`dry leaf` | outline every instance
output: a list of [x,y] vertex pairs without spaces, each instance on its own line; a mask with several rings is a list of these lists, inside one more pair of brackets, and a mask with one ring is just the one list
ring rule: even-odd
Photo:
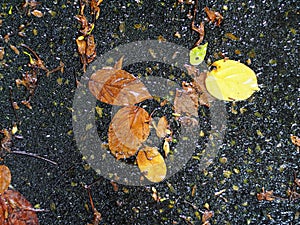
[[13,190],[6,190],[0,198],[0,224],[7,225],[37,225],[39,224],[37,215],[36,214],[35,209],[34,209],[29,201],[17,191]]
[[166,177],[167,169],[165,162],[162,156],[158,151],[157,148],[153,147],[146,146],[138,152],[137,159],[137,163],[140,170],[147,179],[152,182],[159,182],[163,180]]
[[208,221],[208,220],[214,216],[214,212],[213,211],[209,211],[207,210],[203,213],[202,218],[202,222],[204,223]]
[[43,13],[41,11],[37,10],[34,10],[30,13],[36,17],[40,18],[43,17]]
[[143,142],[148,138],[150,131],[149,125],[150,117],[148,113],[143,109],[139,107],[135,106],[122,107],[117,113],[116,113],[111,122],[109,128],[108,137],[109,143],[109,147],[112,153],[117,159],[126,158],[133,156],[138,150]]
[[262,189],[262,192],[261,193],[257,193],[257,199],[260,201],[264,200],[268,201],[272,201],[276,198],[275,197],[273,194],[273,190],[269,191],[265,191],[263,187]]
[[211,21],[212,23],[216,22],[214,23],[218,26],[220,26],[221,23],[223,19],[223,16],[218,12],[211,10],[207,7],[205,7],[204,10],[207,15],[209,21]]
[[290,136],[292,137],[290,137],[293,144],[299,147],[300,147],[300,138],[298,136],[292,135]]
[[168,122],[166,116],[164,116],[160,118],[157,125],[156,130],[156,135],[160,138],[164,138],[168,133]]
[[[133,105],[147,99],[151,99],[152,97],[143,83],[131,74],[124,70],[117,69],[115,68],[107,67],[102,69],[95,72],[91,77],[89,83],[89,88],[92,94],[99,100],[105,103],[122,106],[129,105]],[[117,61],[116,66],[117,64],[119,68],[119,64]]]
[[8,167],[4,165],[0,165],[0,195],[2,195],[8,188],[10,184],[11,180],[11,173]]

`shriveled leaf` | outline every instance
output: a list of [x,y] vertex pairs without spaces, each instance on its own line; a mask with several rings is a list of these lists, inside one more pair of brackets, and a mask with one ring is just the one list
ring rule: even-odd
[[2,195],[8,188],[11,181],[11,173],[8,167],[4,165],[0,165],[0,195]]
[[254,92],[259,90],[257,82],[256,74],[250,68],[243,64],[237,61],[225,59],[223,59],[213,63],[212,66],[215,67],[212,71],[208,73],[205,82],[206,87],[209,93],[213,96],[221,100],[230,101],[244,100],[250,97]]
[[205,211],[202,216],[202,222],[204,223],[211,219],[214,215],[214,212],[212,211],[205,210]]
[[148,138],[150,131],[149,125],[150,117],[148,113],[143,109],[137,106],[130,106],[122,108],[116,113],[111,122],[109,128],[108,137],[109,143],[109,147],[112,153],[117,159],[126,158],[134,155],[138,150],[143,142]]
[[209,21],[211,21],[212,23],[216,22],[214,23],[218,26],[220,26],[221,23],[223,19],[223,16],[218,12],[211,10],[207,7],[205,7],[204,10],[207,15]]
[[0,223],[6,225],[39,225],[38,218],[34,209],[29,201],[17,191],[13,190],[6,190],[0,198]]
[[168,122],[166,117],[164,116],[160,118],[157,125],[156,130],[156,135],[161,138],[165,137],[168,133]]
[[185,115],[198,117],[198,105],[199,107],[198,100],[198,95],[195,89],[186,82],[183,82],[183,90],[178,90],[177,88],[174,101],[174,107],[175,113],[182,115]]
[[300,147],[300,138],[298,136],[292,135],[290,136],[292,137],[290,137],[293,144],[299,147]]
[[167,169],[165,162],[161,154],[158,152],[157,148],[153,147],[146,146],[138,152],[137,159],[137,163],[140,170],[147,179],[152,182],[158,182],[162,181],[166,177]]
[[[205,84],[205,80],[207,76],[207,73],[205,72],[201,72],[194,66],[189,65],[185,65],[186,70],[187,68],[188,73],[193,79],[193,81],[188,85],[192,87],[191,88],[195,89],[196,93],[198,94],[199,102],[200,105],[204,105],[208,107],[210,107],[211,104],[215,99],[208,91],[206,88]],[[189,83],[184,83],[187,84]]]
[[[89,83],[89,88],[92,94],[99,100],[108,104],[124,106],[129,105],[133,105],[147,99],[151,99],[152,97],[144,85],[141,81],[131,74],[124,70],[108,67],[102,69],[95,72],[91,77]],[[120,67],[119,63],[117,62],[116,67]]]

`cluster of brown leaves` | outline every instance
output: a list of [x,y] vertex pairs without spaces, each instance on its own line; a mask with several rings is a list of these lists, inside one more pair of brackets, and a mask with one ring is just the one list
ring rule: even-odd
[[[95,72],[91,77],[89,83],[89,88],[92,94],[99,100],[108,104],[123,106],[114,116],[110,124],[108,133],[109,147],[112,154],[118,159],[125,159],[136,155],[138,167],[146,178],[153,182],[158,182],[164,179],[166,175],[166,166],[162,155],[161,155],[156,147],[151,147],[144,144],[150,133],[150,123],[151,117],[146,110],[134,104],[136,104],[152,97],[142,82],[131,74],[122,69],[123,56],[115,65],[114,67],[106,67]],[[157,133],[161,136],[165,134],[162,127],[166,123],[163,121],[159,123]]]
[[[112,67],[105,67],[93,73],[89,81],[89,90],[96,98],[102,102],[113,105],[122,106],[114,116],[109,126],[108,135],[108,141],[110,152],[118,159],[126,159],[135,156],[137,164],[140,170],[147,179],[153,182],[158,182],[164,179],[166,175],[166,165],[163,157],[167,157],[170,151],[170,147],[169,142],[172,141],[172,133],[166,116],[161,117],[156,125],[147,111],[140,107],[135,105],[145,100],[153,98],[143,83],[133,75],[122,69],[123,57]],[[204,85],[205,73],[201,73],[194,67],[188,67],[189,73],[194,79],[192,83],[183,82],[183,90],[176,90],[174,105],[174,109],[176,117],[184,126],[197,126],[198,109],[199,105],[204,105],[209,106],[212,97],[207,92]],[[150,132],[150,121],[155,129],[158,137],[164,140],[163,146],[164,156],[161,155],[156,147],[152,147],[145,144]]]
[[[90,0],[89,3],[80,1],[80,11],[79,15],[74,16],[81,25],[81,27],[79,31],[80,35],[76,38],[76,42],[81,62],[83,65],[83,70],[85,73],[86,69],[86,66],[94,60],[96,56],[96,46],[95,42],[94,37],[91,33],[94,28],[95,24],[95,21],[99,18],[100,12],[100,7],[99,7],[103,0]],[[93,15],[93,21],[91,24],[88,20],[84,14],[84,10],[87,5],[91,6],[90,7],[91,14]]]
[[16,190],[9,190],[8,188],[10,184],[11,180],[11,173],[8,167],[4,165],[0,165],[0,224],[7,225],[26,224],[37,225],[39,224],[38,219],[36,212],[37,210],[33,208],[30,202]]

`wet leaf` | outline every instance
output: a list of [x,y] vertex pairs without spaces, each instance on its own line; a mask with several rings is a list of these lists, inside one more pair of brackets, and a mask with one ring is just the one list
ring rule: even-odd
[[198,100],[198,95],[196,91],[190,84],[191,83],[183,82],[183,90],[178,90],[177,88],[174,101],[174,107],[175,113],[182,115],[193,116],[198,117],[198,105],[199,107]]
[[157,148],[153,147],[146,146],[138,152],[137,159],[137,163],[140,170],[147,179],[152,182],[159,182],[163,180],[166,176],[167,169],[166,166],[165,162],[162,156],[158,151]]
[[204,10],[207,15],[209,21],[211,21],[212,23],[216,22],[214,23],[218,26],[220,26],[221,23],[223,19],[223,16],[218,12],[211,10],[207,7],[205,7]]
[[29,201],[17,191],[13,190],[6,190],[0,198],[0,224],[9,225],[28,225],[37,225],[39,224],[37,215],[36,214],[35,209],[34,209]]
[[11,173],[8,167],[4,165],[0,165],[0,195],[2,195],[8,188],[10,184],[11,180]]
[[[99,100],[105,103],[122,106],[129,105],[133,105],[147,99],[151,99],[152,97],[143,83],[131,74],[124,70],[114,68],[110,67],[107,67],[102,69],[95,72],[91,77],[89,83],[89,88],[92,94]],[[120,66],[117,61],[116,65]]]
[[109,147],[112,153],[117,159],[126,158],[130,157],[136,154],[142,143],[148,138],[150,131],[149,125],[150,117],[148,113],[143,109],[139,107],[135,106],[122,107],[117,113],[116,113],[111,122],[109,128],[108,137],[109,143]]
[[191,50],[189,54],[190,60],[190,64],[193,65],[198,65],[202,63],[206,55],[208,43],[203,44],[205,45],[200,45],[195,47]]
[[212,71],[208,73],[206,78],[205,83],[207,89],[210,94],[218,99],[228,101],[233,101],[244,100],[250,97],[254,92],[259,90],[257,82],[256,74],[250,68],[243,64],[237,61],[231,60],[223,59],[213,63],[212,66],[215,67]]
[[156,135],[161,138],[165,137],[169,132],[168,131],[168,122],[166,116],[164,116],[160,118],[157,125],[156,130]]

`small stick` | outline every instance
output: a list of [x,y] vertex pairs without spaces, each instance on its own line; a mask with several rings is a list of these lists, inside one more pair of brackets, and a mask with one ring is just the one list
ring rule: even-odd
[[29,153],[24,151],[18,151],[12,150],[14,151],[10,151],[9,154],[15,154],[24,155],[40,159],[44,160],[54,165],[57,165],[57,163],[51,160],[41,156],[33,153]]

